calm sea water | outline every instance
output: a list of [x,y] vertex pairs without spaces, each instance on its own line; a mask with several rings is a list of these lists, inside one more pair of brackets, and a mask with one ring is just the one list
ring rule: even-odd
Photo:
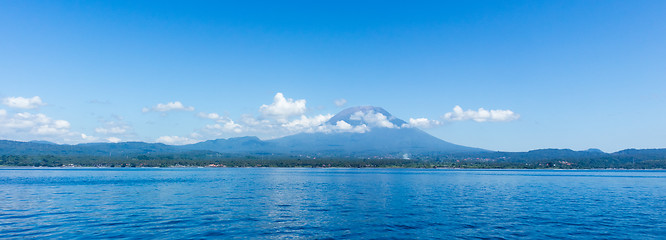
[[413,238],[511,239],[520,238],[547,239],[666,239],[666,171],[556,171],[367,169],[298,169],[260,168],[238,169],[193,169],[0,169],[0,238],[96,239],[101,238],[159,239],[206,238],[289,238],[322,239],[361,238],[366,239]]

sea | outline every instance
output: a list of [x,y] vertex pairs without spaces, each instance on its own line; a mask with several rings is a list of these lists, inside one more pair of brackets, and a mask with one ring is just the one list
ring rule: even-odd
[[325,168],[35,168],[1,168],[0,173],[0,238],[5,239],[404,239],[666,239],[666,170],[467,170],[445,169],[347,169]]

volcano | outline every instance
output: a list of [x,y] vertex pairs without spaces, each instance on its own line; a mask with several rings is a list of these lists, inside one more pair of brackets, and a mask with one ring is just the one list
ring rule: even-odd
[[417,128],[409,127],[405,121],[395,117],[381,107],[367,106],[361,106],[344,109],[326,122],[326,126],[348,126],[351,131],[324,132],[316,133],[302,133],[266,141],[277,148],[292,154],[309,154],[351,156],[398,156],[414,154],[442,154],[449,153],[482,152],[486,150],[458,145],[444,141]]

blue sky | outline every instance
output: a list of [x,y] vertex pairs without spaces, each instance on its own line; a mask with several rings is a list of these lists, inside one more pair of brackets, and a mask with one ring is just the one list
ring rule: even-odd
[[[666,1],[435,1],[431,2],[349,1],[319,1],[226,3],[217,1],[1,1],[0,12],[0,139],[25,140],[41,139],[63,143],[134,140],[178,144],[209,139],[253,135],[267,139],[300,132],[347,107],[361,105],[381,106],[401,119],[420,119],[424,130],[444,140],[458,144],[495,150],[520,151],[541,148],[601,149],[608,152],[628,148],[666,148]],[[493,117],[479,115],[479,108],[498,111]],[[273,105],[276,95],[284,97],[285,105]],[[270,115],[267,109],[277,109],[285,112]],[[454,106],[468,112],[456,115]],[[343,99],[347,102],[339,107],[334,101]]]

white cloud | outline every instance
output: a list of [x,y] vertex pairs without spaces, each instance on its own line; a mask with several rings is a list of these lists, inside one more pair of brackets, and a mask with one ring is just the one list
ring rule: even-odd
[[306,100],[302,99],[298,100],[294,100],[290,98],[285,98],[283,94],[278,92],[274,97],[273,103],[269,105],[262,105],[259,111],[265,116],[274,118],[280,121],[285,121],[289,117],[305,113],[306,109]]
[[453,108],[453,112],[449,112],[443,115],[442,118],[447,121],[459,121],[472,120],[477,122],[496,121],[496,122],[503,121],[511,121],[516,120],[521,116],[510,110],[486,110],[480,107],[477,111],[471,110],[464,110],[458,105]]
[[[279,136],[302,132],[316,132],[333,115],[329,114],[322,114],[310,117],[304,114],[307,110],[306,105],[306,100],[302,99],[296,100],[290,98],[286,98],[283,94],[278,92],[275,95],[272,103],[268,105],[264,104],[259,107],[260,116],[254,116],[250,114],[243,114],[238,122],[233,121],[231,118],[214,113],[209,113],[201,112],[196,115],[200,118],[213,120],[216,124],[208,124],[197,132],[200,134],[210,137],[220,137],[239,136],[241,132],[243,135],[272,136],[272,137]],[[298,118],[290,119],[295,116],[299,116]]]
[[373,127],[396,128],[397,126],[388,120],[387,116],[383,115],[382,113],[378,113],[374,111],[370,111],[366,112],[359,111],[355,113],[349,118],[352,120],[360,120],[368,125],[368,126]]
[[222,116],[216,113],[207,113],[201,112],[196,115],[199,117],[205,119],[209,119],[219,123],[227,123],[231,122],[231,123],[235,122],[230,118],[225,116]]
[[197,116],[201,118],[213,120],[217,123],[204,126],[206,127],[203,129],[210,133],[214,133],[214,135],[220,135],[223,133],[239,133],[243,132],[244,128],[243,126],[235,122],[230,118],[225,116],[221,116],[216,113],[208,113],[200,112]]
[[272,119],[258,119],[253,116],[249,114],[245,114],[241,116],[240,121],[246,131],[253,134],[275,134],[281,130],[280,125],[276,120]]
[[336,127],[341,130],[351,130],[353,128],[352,125],[351,125],[343,120],[340,120],[336,122]]
[[321,114],[313,117],[308,117],[302,114],[300,118],[280,125],[291,132],[309,132],[311,133],[317,131],[316,127],[320,126],[330,119],[334,115],[330,114],[322,115]]
[[180,111],[194,111],[194,107],[190,106],[185,106],[179,101],[174,101],[176,102],[171,102],[164,104],[160,103],[155,106],[151,108],[146,108],[145,106],[142,110],[143,113],[152,111],[157,112]]
[[340,107],[344,106],[347,102],[347,100],[343,98],[339,99],[334,100],[334,104],[339,107]]
[[341,120],[337,122],[333,129],[334,130],[338,132],[347,132],[360,133],[364,133],[370,130],[368,126],[366,124],[362,124],[357,126],[353,126],[343,120]]
[[55,123],[54,124],[55,128],[70,128],[70,123],[64,120],[57,120],[53,122]]
[[[269,137],[278,137],[302,132],[311,133],[327,133],[342,132],[365,133],[374,128],[431,128],[443,125],[447,121],[456,121],[471,120],[479,122],[490,121],[511,121],[521,117],[510,110],[486,110],[481,108],[477,111],[468,110],[464,112],[460,106],[456,106],[452,112],[446,114],[439,120],[424,118],[409,118],[406,123],[399,125],[393,124],[394,118],[375,111],[359,111],[352,114],[349,121],[338,121],[334,123],[327,123],[334,116],[330,114],[322,114],[311,116],[306,115],[306,99],[295,100],[286,97],[281,93],[276,93],[272,103],[268,105],[261,105],[259,110],[260,115],[243,114],[236,122],[229,117],[214,113],[199,112],[196,116],[200,118],[214,121],[214,123],[208,124],[193,133],[197,137],[189,137],[190,140],[195,139],[201,140],[213,137],[227,137],[251,135]],[[337,105],[347,104],[344,99],[336,100]],[[166,142],[171,139],[166,138],[161,142]],[[352,121],[355,125],[350,124]]]
[[5,109],[0,109],[0,135],[4,138],[21,141],[38,140],[45,140],[60,143],[76,143],[97,141],[98,138],[84,134],[71,131],[71,123],[65,120],[53,119],[41,113],[33,113],[25,112],[10,114]]
[[55,135],[64,134],[69,132],[69,128],[64,128],[54,125],[40,125],[32,132],[38,135]]
[[198,142],[197,140],[185,137],[175,136],[161,136],[155,141],[157,142],[166,144],[171,145],[183,145],[190,144]]
[[94,142],[98,141],[99,138],[92,136],[87,135],[82,133],[83,134],[80,134],[81,139],[85,142]]
[[343,132],[362,133],[370,131],[370,128],[365,124],[354,126],[348,123],[343,120],[339,120],[341,121],[337,121],[335,125],[327,124],[323,124],[318,126],[317,125],[312,132],[324,133],[338,133]]
[[[292,99],[286,99],[282,94],[278,93],[272,105],[262,105],[260,110],[264,116],[271,116],[274,118],[256,118],[250,114],[242,115],[241,121],[242,126],[234,126],[235,122],[226,117],[222,117],[214,113],[199,113],[197,116],[201,118],[214,120],[222,123],[206,125],[202,132],[205,135],[221,136],[242,131],[245,135],[268,135],[273,137],[305,132],[306,133],[322,133],[345,132],[363,133],[370,131],[370,127],[400,128],[388,120],[387,116],[373,111],[365,113],[360,111],[352,115],[352,120],[360,120],[362,124],[352,125],[342,120],[332,124],[327,123],[333,116],[333,114],[321,114],[313,116],[309,116],[302,114],[297,118],[289,120],[287,116],[292,116],[297,112],[305,113],[305,100],[301,100],[296,101]],[[296,104],[300,101],[302,101],[302,104]]]
[[107,142],[112,143],[118,143],[122,141],[120,138],[114,137],[109,137],[104,140],[107,140]]
[[442,124],[441,122],[437,120],[433,120],[426,118],[410,118],[408,122],[408,123],[402,125],[401,127],[407,127],[426,128],[430,128],[441,125]]
[[233,120],[229,119],[229,121],[221,124],[219,123],[208,125],[205,126],[205,129],[209,131],[214,131],[227,133],[231,132],[235,133],[239,133],[243,132],[243,130],[242,126],[234,122]]
[[202,113],[197,114],[198,117],[205,119],[213,120],[215,123],[207,124],[190,135],[190,139],[196,139],[200,140],[214,138],[225,138],[239,136],[255,135],[256,136],[263,135],[267,133],[271,133],[275,131],[275,129],[270,129],[271,127],[275,127],[275,121],[263,120],[256,120],[253,116],[245,114],[242,116],[239,123],[226,116],[221,116],[215,113]]
[[17,97],[8,97],[3,99],[2,101],[4,105],[14,108],[27,109],[34,109],[44,104],[39,96],[35,96],[31,98]]
[[12,116],[8,116],[5,110],[2,110],[0,116],[0,133],[4,133],[10,135],[16,134],[17,135],[34,135],[38,136],[51,135],[60,135],[69,133],[70,123],[64,120],[54,120],[41,113],[36,114],[25,112],[21,113],[17,113]]

